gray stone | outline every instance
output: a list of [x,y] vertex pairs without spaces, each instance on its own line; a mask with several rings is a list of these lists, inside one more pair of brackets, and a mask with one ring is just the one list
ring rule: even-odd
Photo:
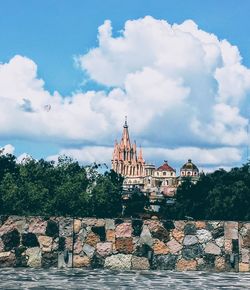
[[89,257],[92,257],[94,255],[95,249],[95,248],[87,244],[84,244],[83,249],[84,253]]
[[220,237],[224,236],[224,227],[219,227],[215,229],[214,229],[212,233],[213,238],[216,239]]
[[59,223],[59,236],[64,237],[70,237],[72,236],[73,228],[73,219],[71,218],[60,218]]
[[132,259],[132,255],[118,254],[117,255],[113,255],[106,258],[105,261],[104,267],[107,268],[111,269],[126,270],[130,270],[131,268]]
[[246,236],[247,234],[247,228],[246,227],[242,227],[240,230],[240,233],[242,237]]
[[187,235],[195,235],[196,233],[196,229],[195,225],[190,223],[191,224],[186,224],[184,228],[184,234]]
[[205,229],[200,229],[202,230],[198,230],[197,233],[197,237],[200,243],[205,243],[211,240],[212,239],[212,235],[211,232]]
[[221,249],[224,245],[225,240],[224,237],[220,237],[216,239],[215,242]]
[[42,256],[41,253],[41,249],[38,247],[32,247],[34,248],[29,248],[26,250],[26,254],[28,257],[27,265],[30,267],[39,268],[41,267],[41,260]]
[[14,253],[10,251],[6,252],[1,252],[0,255],[0,268],[5,267],[14,267],[16,263],[16,258]]
[[154,241],[148,228],[145,224],[143,227],[143,229],[140,236],[139,243],[141,244],[145,244],[151,247],[153,245]]
[[72,253],[69,253],[69,251],[66,255],[65,252],[62,252],[58,253],[58,266],[59,270],[61,268],[72,268]]
[[114,230],[115,228],[115,224],[113,219],[106,219],[105,222],[105,229],[108,230]]
[[178,256],[176,255],[170,254],[166,254],[168,255],[157,255],[153,257],[153,269],[162,270],[174,270],[176,265],[176,263]]
[[249,249],[242,249],[241,252],[241,262],[245,263],[249,263],[250,261]]
[[194,245],[194,244],[198,243],[198,240],[196,236],[192,235],[186,235],[183,242],[183,245],[186,246]]
[[79,231],[78,236],[81,241],[85,240],[86,237],[88,233],[87,229],[83,228]]
[[203,251],[201,245],[197,244],[187,247],[183,248],[182,253],[183,258],[187,260],[189,260],[201,257]]
[[215,255],[219,255],[221,254],[221,250],[219,246],[211,242],[209,242],[206,246],[204,250],[206,252],[204,253]]

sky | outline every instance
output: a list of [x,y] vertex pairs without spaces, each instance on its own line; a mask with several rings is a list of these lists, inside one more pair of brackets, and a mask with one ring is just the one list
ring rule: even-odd
[[250,53],[249,16],[250,4],[248,0],[235,1],[231,0],[207,1],[191,0],[187,1],[149,0],[124,1],[110,0],[103,1],[29,0],[0,0],[0,146],[6,152],[13,153],[21,160],[26,153],[37,159],[55,160],[61,153],[71,156],[84,164],[95,162],[110,162],[114,140],[120,138],[125,115],[127,115],[131,139],[143,147],[145,161],[159,165],[165,160],[178,169],[190,157],[202,170],[209,171],[222,167],[226,169],[246,163],[249,140],[247,131],[250,112]]

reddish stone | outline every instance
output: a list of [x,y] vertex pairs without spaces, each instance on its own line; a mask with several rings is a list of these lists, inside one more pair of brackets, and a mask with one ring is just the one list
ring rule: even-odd
[[121,223],[123,224],[119,224],[116,228],[116,237],[121,238],[131,237],[132,235],[132,228],[131,223]]
[[89,267],[90,265],[90,261],[89,257],[85,256],[74,255],[73,258],[73,267],[78,268],[85,267]]
[[129,237],[131,238],[126,237],[128,238],[117,238],[115,244],[115,248],[118,252],[126,254],[132,253],[133,251],[133,238]]
[[250,229],[247,229],[246,234],[242,239],[243,241],[243,247],[246,248],[250,249]]
[[110,229],[111,230],[106,230],[106,240],[110,242],[113,242],[114,244],[115,240],[115,231]]
[[91,245],[92,247],[96,247],[97,243],[101,241],[100,240],[99,236],[95,234],[92,232],[90,232],[87,236],[86,241],[85,239],[85,243]]
[[179,243],[183,243],[182,242],[184,238],[184,232],[180,230],[176,229],[175,228],[172,232],[172,237],[176,239]]
[[97,243],[97,248],[96,246],[97,253],[101,256],[105,256],[103,257],[110,255],[112,252],[112,243],[110,242],[105,242],[101,243]]
[[183,246],[174,239],[171,239],[167,244],[168,247],[170,251],[170,253],[175,254],[179,252],[183,247]]
[[28,231],[32,233],[44,235],[46,231],[47,223],[48,222],[40,218],[31,218],[29,221],[29,227]]
[[169,249],[164,242],[160,241],[161,240],[156,239],[153,246],[153,250],[155,255],[158,255],[165,254],[169,253],[170,250]]
[[196,270],[197,265],[197,261],[195,260],[189,260],[181,259],[177,262],[177,266],[176,267],[178,271],[192,271]]

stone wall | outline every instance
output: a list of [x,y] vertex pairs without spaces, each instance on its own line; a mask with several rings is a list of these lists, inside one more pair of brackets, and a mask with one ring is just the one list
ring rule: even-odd
[[64,218],[22,217],[12,216],[6,217],[2,216],[0,220],[0,267],[57,267],[61,268],[72,267],[102,268],[132,270],[148,269],[173,270],[182,271],[186,270],[217,271],[243,271],[249,272],[250,244],[250,223],[211,221],[170,221],[127,219]]

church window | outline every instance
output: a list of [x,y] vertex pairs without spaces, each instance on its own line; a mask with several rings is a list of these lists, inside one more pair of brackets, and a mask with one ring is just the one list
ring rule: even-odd
[[164,177],[166,174],[165,170],[163,173]]

